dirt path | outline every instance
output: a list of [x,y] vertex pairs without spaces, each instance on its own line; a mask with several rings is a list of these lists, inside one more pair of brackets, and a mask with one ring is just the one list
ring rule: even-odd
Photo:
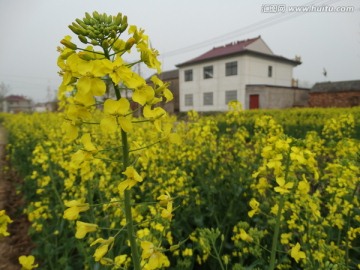
[[21,268],[18,262],[18,257],[22,255],[26,255],[30,254],[32,245],[30,239],[27,234],[29,224],[25,216],[21,212],[23,202],[20,196],[16,194],[15,186],[22,183],[18,176],[10,169],[8,162],[6,160],[6,152],[5,154],[7,139],[7,135],[5,129],[0,125],[0,210],[5,209],[7,213],[13,221],[9,227],[10,236],[0,239],[0,270],[18,270]]
[[5,209],[6,199],[6,195],[8,191],[4,179],[3,181],[4,175],[4,170],[6,170],[5,159],[5,146],[7,142],[6,133],[3,127],[1,125],[0,128],[0,210]]

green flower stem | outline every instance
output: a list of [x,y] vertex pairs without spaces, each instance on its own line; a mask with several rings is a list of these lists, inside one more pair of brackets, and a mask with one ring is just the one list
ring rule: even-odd
[[142,60],[138,60],[138,61],[131,63],[126,66],[131,67],[137,64],[142,63]]
[[94,51],[81,48],[77,48],[78,50],[92,53],[102,55],[104,55],[100,52],[98,52]]
[[143,147],[138,148],[130,150],[129,151],[129,152],[133,152],[138,151],[149,148],[154,145],[159,143],[164,139],[160,139],[160,140],[154,142],[150,144]]
[[214,256],[217,260],[218,261],[221,268],[221,270],[225,270],[225,268],[221,259],[219,252],[216,248],[216,245],[213,241],[212,244],[215,254],[215,256]]
[[280,200],[280,201],[277,214],[276,221],[275,229],[272,241],[271,255],[270,259],[269,270],[273,270],[275,267],[276,252],[277,248],[279,234],[280,228],[281,218],[282,208],[283,210],[285,200],[283,195]]
[[[140,259],[134,231],[134,226],[132,214],[131,209],[131,190],[127,189],[124,192],[124,197],[125,215],[127,224],[126,225],[128,235],[128,239],[130,243],[132,258],[134,270],[141,270]],[[121,129],[121,137],[123,160],[123,170],[125,171],[129,164],[129,155],[130,151],[129,146],[127,134],[124,130]],[[117,101],[121,98],[120,86],[113,84]],[[103,48],[104,54],[107,59],[110,59],[109,51],[105,48]]]
[[[51,181],[51,186],[56,198],[57,198],[63,212],[65,209],[64,204],[62,199],[60,195],[56,186],[56,185],[55,181]],[[52,164],[49,163],[49,165],[48,172],[52,180],[53,178],[54,180],[54,176],[52,168]],[[48,155],[50,156],[49,152]]]
[[[124,193],[125,197],[125,202],[124,200],[125,208],[125,215],[127,223],[127,228],[128,238],[130,242],[132,257],[134,268],[135,270],[139,270],[141,269],[140,260],[138,252],[138,249],[135,236],[134,229],[133,219],[131,209],[131,191],[130,189],[126,189]],[[127,134],[125,131],[121,130],[121,134],[123,149],[123,160],[124,170],[126,169],[129,163],[129,147],[128,143]]]
[[[278,210],[276,218],[276,221],[274,233],[272,241],[272,245],[271,252],[269,268],[267,269],[271,270],[275,269],[275,264],[277,249],[278,242],[280,229],[281,219],[282,210],[283,210],[285,203],[285,199],[283,195],[282,195],[279,203]],[[287,152],[285,171],[285,181],[287,181],[288,177],[290,162],[290,156],[291,150],[289,150],[288,154]]]
[[[125,215],[127,223],[127,227],[128,239],[130,243],[132,257],[133,265],[135,270],[141,270],[140,259],[134,231],[134,227],[132,214],[131,209],[131,190],[126,189],[124,193],[124,197]],[[122,150],[123,156],[123,167],[125,171],[129,164],[129,145],[127,135],[125,131],[121,129]],[[114,85],[115,93],[118,100],[121,98],[119,87],[116,85]]]

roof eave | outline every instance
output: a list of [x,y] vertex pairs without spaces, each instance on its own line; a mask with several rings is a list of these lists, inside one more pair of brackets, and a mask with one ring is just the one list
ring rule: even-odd
[[281,56],[275,55],[270,55],[250,50],[244,50],[240,52],[237,52],[225,55],[217,56],[205,59],[199,60],[191,60],[187,62],[181,63],[177,65],[174,65],[178,68],[180,68],[193,65],[195,64],[199,64],[209,62],[214,60],[227,58],[235,56],[238,56],[246,54],[251,54],[256,55],[262,57],[276,59],[282,62],[286,62],[295,66],[302,64],[302,62],[300,61],[289,59]]

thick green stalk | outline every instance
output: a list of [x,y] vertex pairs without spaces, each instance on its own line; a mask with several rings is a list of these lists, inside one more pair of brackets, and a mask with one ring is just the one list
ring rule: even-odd
[[281,216],[282,210],[284,206],[284,202],[285,202],[283,195],[280,200],[280,201],[277,214],[276,221],[275,229],[272,241],[271,255],[270,259],[269,270],[273,270],[275,267],[275,263],[277,246],[278,242],[280,227],[281,220]]
[[[131,209],[131,190],[126,189],[124,193],[124,197],[125,215],[127,224],[126,227],[127,227],[128,239],[130,243],[131,250],[133,263],[135,270],[141,270],[140,259],[134,231],[134,227],[132,214]],[[126,131],[121,130],[122,149],[123,159],[123,170],[125,171],[129,164],[129,147],[127,135]],[[118,101],[121,97],[120,91],[118,86],[114,85],[116,97],[117,97]]]
[[[139,270],[141,269],[140,260],[138,252],[138,249],[135,236],[134,229],[133,219],[131,209],[131,190],[127,189],[126,189],[124,193],[125,197],[124,199],[125,209],[125,215],[127,223],[127,228],[128,238],[130,242],[132,257],[134,268],[135,270]],[[121,130],[122,143],[123,149],[123,160],[124,170],[125,170],[129,163],[129,147],[127,138],[127,134],[125,131]]]
[[[283,194],[280,199],[276,220],[275,228],[273,237],[272,241],[272,245],[271,252],[269,268],[267,269],[271,270],[275,269],[275,264],[277,247],[278,243],[280,229],[281,219],[282,210],[284,207],[285,202],[285,198]],[[285,181],[287,181],[289,171],[290,161],[290,156],[291,150],[289,150],[287,154],[285,170]]]
[[[131,208],[131,190],[126,189],[124,193],[124,197],[125,215],[127,224],[126,227],[127,227],[128,239],[130,243],[133,264],[134,270],[141,270],[140,257],[139,258],[138,248],[134,231],[134,226]],[[121,129],[122,152],[123,156],[123,170],[125,171],[129,164],[129,146],[128,142],[127,133]],[[118,101],[121,97],[120,89],[118,85],[113,84],[115,91],[116,97]],[[104,48],[103,48],[106,59],[110,59],[109,52]]]

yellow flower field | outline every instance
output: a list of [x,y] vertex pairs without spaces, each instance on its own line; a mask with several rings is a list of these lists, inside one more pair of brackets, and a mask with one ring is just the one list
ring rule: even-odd
[[[247,112],[237,109],[214,116],[200,116],[194,112],[189,113],[187,119],[175,122],[176,132],[181,139],[181,145],[166,141],[141,148],[159,139],[152,131],[151,123],[143,125],[131,134],[135,142],[130,146],[131,160],[137,162],[132,171],[123,172],[120,165],[121,153],[118,148],[106,149],[110,139],[95,125],[88,125],[96,151],[86,144],[80,135],[77,143],[65,143],[60,127],[64,117],[60,114],[2,115],[3,123],[10,133],[9,155],[13,164],[24,177],[24,185],[19,188],[29,204],[25,210],[32,225],[31,234],[38,247],[34,250],[40,269],[93,269],[97,264],[106,269],[132,269],[131,257],[126,235],[126,222],[122,197],[117,186],[126,178],[135,183],[132,210],[139,249],[143,249],[142,260],[148,260],[148,269],[266,269],[272,263],[276,269],[357,269],[359,262],[360,213],[359,208],[359,141],[354,130],[359,129],[359,108],[347,109],[298,109],[282,111],[276,116],[270,116],[274,111]],[[309,114],[317,121],[312,124],[324,127],[320,132],[308,129],[304,138],[291,137],[283,131],[294,122],[309,122]],[[284,121],[286,114],[299,117]],[[86,157],[76,157],[81,149]],[[253,125],[251,134],[245,126]]]

